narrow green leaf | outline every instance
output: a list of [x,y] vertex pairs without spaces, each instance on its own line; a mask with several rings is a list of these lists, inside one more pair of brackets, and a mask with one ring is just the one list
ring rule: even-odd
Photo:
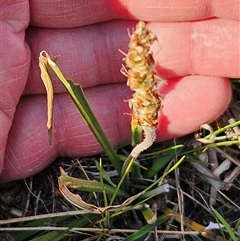
[[140,126],[134,127],[132,124],[131,126],[132,138],[131,145],[134,146],[138,144],[142,141],[142,127]]
[[133,158],[130,159],[125,161],[126,164],[126,162],[128,163],[127,166],[126,166],[124,171],[118,184],[116,188],[115,187],[115,192],[112,197],[110,203],[111,206],[112,204],[115,199],[115,196],[116,198],[118,191],[119,193],[120,188],[124,181],[127,176],[128,175],[131,168],[135,159]]
[[227,222],[221,215],[217,210],[212,207],[211,208],[212,210],[216,216],[219,221],[223,224],[231,238],[232,241],[238,241],[233,231]]
[[[141,126],[137,126],[137,127],[132,124],[131,123],[131,127],[132,137],[131,144],[133,147],[142,142],[142,133],[143,131]],[[135,180],[134,182],[136,185],[141,178],[142,178],[141,169],[139,165],[133,165],[131,169],[132,173],[132,179]]]
[[[17,231],[9,232],[14,239],[15,240],[21,241],[25,240],[29,240],[32,236],[41,233],[37,230],[35,231]],[[25,227],[38,227],[45,226],[45,225],[50,223],[51,221],[51,219],[50,218],[38,219],[37,215],[36,218],[36,220],[23,225]],[[69,218],[69,216],[63,216],[61,217],[55,217],[54,220],[57,223],[59,223]]]
[[108,200],[105,189],[105,183],[103,181],[103,174],[102,174],[103,172],[102,159],[100,159],[99,167],[100,177],[100,183],[102,187],[103,192],[101,193],[103,194],[104,206],[107,207],[108,205]]
[[82,88],[80,85],[73,83],[73,81],[66,79],[61,71],[54,61],[48,56],[46,52],[45,53],[46,55],[50,66],[53,70],[64,86],[68,92],[78,110],[96,138],[109,158],[115,168],[119,174],[121,173],[121,169],[122,163],[109,141],[99,124],[89,105],[85,96]]
[[87,101],[81,86],[77,85],[76,85],[71,81],[69,80],[68,82],[71,88],[70,90],[67,89],[71,95],[71,97],[80,113],[87,124],[107,155],[118,173],[120,173],[121,169],[122,163],[120,159],[116,153],[114,148],[112,146],[108,140],[108,139],[100,126],[89,105]]
[[148,224],[143,227],[138,231],[133,234],[132,234],[125,239],[123,240],[126,241],[133,241],[138,239],[149,233],[153,228],[164,222],[170,218],[172,216],[168,215],[165,215],[165,214],[157,218],[156,222],[152,223],[153,224]]
[[148,191],[139,198],[139,200],[142,200],[146,198],[148,199],[158,195],[163,194],[167,192],[169,192],[169,184],[163,184],[159,186],[158,186],[155,188]]
[[169,150],[166,154],[160,157],[159,160],[158,160],[149,168],[147,172],[145,172],[143,176],[148,179],[151,178],[157,173],[164,168],[167,163],[172,159],[176,152],[175,150]]
[[71,228],[78,227],[83,227],[92,222],[97,218],[100,217],[94,214],[87,214],[87,215],[77,220],[75,220],[65,225],[65,227],[67,227],[70,229],[63,231],[52,231],[30,240],[33,241],[59,241],[63,239],[67,235],[71,232]]
[[100,169],[100,166],[98,162],[97,163],[97,167],[99,172],[102,176],[102,178],[104,178],[111,186],[116,187],[116,184],[113,183],[108,174],[102,167]]

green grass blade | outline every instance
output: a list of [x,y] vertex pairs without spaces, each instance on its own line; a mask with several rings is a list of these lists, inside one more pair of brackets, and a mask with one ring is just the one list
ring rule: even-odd
[[132,138],[131,145],[134,146],[138,144],[142,141],[142,128],[141,126],[135,127],[132,125],[131,126]]
[[116,184],[114,184],[108,174],[103,168],[102,166],[100,169],[100,166],[98,162],[97,163],[96,165],[99,172],[102,176],[102,178],[108,182],[111,186],[116,187]]
[[125,239],[123,240],[126,241],[133,241],[138,239],[149,233],[153,228],[164,222],[170,218],[170,215],[163,215],[159,217],[158,217],[156,221],[157,222],[151,223],[153,224],[148,224],[141,228],[140,230],[129,236]]
[[175,150],[169,150],[166,155],[162,156],[161,155],[161,159],[160,157],[159,160],[154,163],[148,170],[148,171],[144,173],[143,177],[148,179],[151,178],[157,173],[172,159],[176,152]]
[[166,193],[167,192],[169,188],[168,184],[163,184],[159,186],[158,186],[155,188],[151,190],[145,192],[139,199],[139,200],[148,199],[161,194],[164,193]]
[[[41,233],[38,230],[34,231],[30,230],[32,231],[13,231],[9,232],[14,239],[15,240],[21,241],[25,240],[29,240],[30,237],[37,234],[37,233]],[[50,223],[51,221],[51,219],[50,218],[40,219],[36,216],[36,220],[23,225],[23,227],[38,227],[45,226],[45,225]],[[56,223],[59,223],[69,218],[69,216],[63,216],[61,217],[55,217],[54,219]]]
[[102,187],[103,193],[104,206],[107,207],[108,205],[108,201],[105,189],[105,185],[107,184],[104,184],[103,179],[103,173],[102,175],[103,171],[102,160],[100,159],[99,167],[100,177],[100,182]]
[[105,134],[99,124],[88,103],[81,86],[72,82],[72,81],[65,78],[61,71],[58,67],[55,62],[51,61],[49,63],[51,67],[64,86],[68,92],[78,110],[85,121],[98,141],[101,146],[109,158],[115,168],[119,174],[121,173],[121,169],[122,163],[120,159],[116,153],[114,148],[113,148]]
[[223,224],[231,238],[232,241],[238,241],[233,231],[227,222],[221,215],[217,210],[212,207],[211,208],[212,210],[216,216],[219,221]]
[[51,232],[44,234],[36,238],[30,240],[33,241],[58,241],[63,239],[68,233],[68,231],[51,231]]
[[[34,231],[30,230],[32,231],[13,231],[9,232],[15,241],[16,240],[21,241],[25,240],[29,240],[30,237],[39,233],[39,231]],[[33,221],[23,226],[26,227],[33,227],[40,226],[40,227],[45,225],[51,220],[49,219],[43,219],[39,220]]]
[[156,185],[156,183],[160,183],[166,176],[177,168],[178,168],[179,165],[184,161],[185,157],[184,155],[183,157],[180,157],[182,158],[173,165],[175,166],[173,166],[159,178],[152,184],[148,186],[145,190],[146,192],[148,191]]
[[70,95],[79,111],[93,133],[112,163],[114,167],[117,171],[119,173],[121,172],[122,164],[121,160],[120,159],[116,153],[114,148],[112,146],[108,140],[108,139],[100,126],[89,105],[86,99],[82,89],[79,85],[75,85],[73,82],[69,81],[70,85],[71,86],[74,93],[74,96]]
[[128,164],[125,169],[125,170],[122,175],[120,180],[115,190],[115,192],[112,197],[110,203],[111,206],[114,201],[116,197],[118,192],[119,192],[120,188],[123,183],[125,179],[129,173],[135,159],[133,158],[131,158],[130,162]]
[[[133,124],[131,124],[131,128],[132,136],[131,144],[133,147],[142,142],[142,127],[140,126],[135,127]],[[139,165],[133,165],[131,169],[131,172],[133,180],[135,180],[134,183],[136,184],[139,182],[136,180],[140,180],[142,178],[141,169]]]
[[59,241],[63,239],[67,235],[71,232],[71,228],[78,227],[78,228],[83,227],[84,227],[91,222],[92,222],[97,218],[99,218],[99,216],[95,214],[87,214],[86,216],[82,217],[80,218],[82,219],[75,220],[65,225],[64,227],[68,227],[70,229],[63,231],[52,231],[30,240],[33,241]]

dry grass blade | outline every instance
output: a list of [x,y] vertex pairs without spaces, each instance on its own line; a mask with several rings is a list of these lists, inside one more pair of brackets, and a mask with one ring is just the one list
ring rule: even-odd
[[[69,191],[68,187],[70,186],[72,188],[77,188],[76,181],[78,180],[74,179],[75,184],[73,185],[72,185],[70,176],[66,181],[64,181],[64,177],[68,176],[67,175],[63,170],[61,167],[60,172],[61,170],[61,175],[58,180],[59,180],[59,190],[68,201],[77,207],[86,211],[90,213],[101,214],[102,214],[107,211],[113,212],[114,211],[119,211],[125,207],[126,207],[139,197],[145,193],[145,191],[143,191],[126,199],[122,204],[118,205],[112,205],[104,207],[98,207],[94,205],[84,202],[80,196]],[[84,187],[85,189],[89,188],[89,191],[93,191],[90,186],[92,182],[90,181],[85,181],[88,186]],[[84,185],[80,182],[84,181],[79,179],[79,185]],[[99,189],[98,186],[97,189]],[[101,191],[104,192],[104,190]]]
[[46,89],[47,95],[47,124],[49,140],[50,144],[52,141],[52,131],[53,113],[53,87],[49,71],[50,70],[48,60],[48,58],[44,56],[44,55],[48,54],[44,51],[42,51],[39,56],[39,65],[41,73],[41,77],[43,82]]
[[206,227],[194,221],[189,219],[189,218],[184,217],[184,222],[182,219],[180,214],[175,212],[167,207],[163,209],[162,212],[166,214],[171,214],[175,216],[175,220],[181,223],[182,222],[184,223],[182,224],[186,226],[189,228],[194,231],[198,231],[201,235],[201,236],[206,238],[212,241],[221,240],[222,240],[219,236],[218,234],[211,230],[206,230]]

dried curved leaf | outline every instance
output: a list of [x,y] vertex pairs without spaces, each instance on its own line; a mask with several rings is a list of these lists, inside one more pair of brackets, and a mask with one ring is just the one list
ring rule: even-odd
[[[106,211],[110,211],[111,212],[119,210],[129,205],[130,204],[139,197],[145,193],[145,191],[143,191],[125,200],[122,204],[103,207],[99,207],[85,202],[82,199],[79,195],[75,194],[74,194],[70,191],[69,191],[68,187],[76,188],[76,184],[75,186],[71,181],[72,178],[75,182],[77,178],[73,178],[69,177],[64,171],[60,166],[60,168],[61,175],[58,179],[59,189],[63,196],[71,203],[77,207],[84,210],[89,212],[90,213],[100,214]],[[81,178],[77,180],[81,181]],[[67,179],[63,179],[66,178],[67,176]]]
[[[116,187],[111,186],[107,184],[101,185],[103,184],[95,180],[88,180],[71,177],[66,174],[60,166],[60,171],[62,175],[59,177],[60,181],[60,182],[65,184],[70,188],[72,188],[81,191],[95,192],[102,193],[103,191],[107,194],[112,195],[115,193],[116,189]],[[130,195],[126,192],[120,189],[117,194],[119,197],[128,198]]]
[[202,143],[205,144],[214,143],[216,139],[216,136],[212,128],[209,124],[204,124],[200,126],[200,129],[203,129],[209,131],[210,135],[209,133],[208,138],[204,137],[206,138],[196,138],[197,141]]
[[53,87],[51,79],[49,72],[49,67],[48,58],[50,58],[46,51],[41,51],[40,55],[39,56],[39,65],[41,73],[41,78],[43,82],[46,89],[47,95],[47,124],[49,140],[49,141],[51,145],[52,139],[52,130],[53,112]]

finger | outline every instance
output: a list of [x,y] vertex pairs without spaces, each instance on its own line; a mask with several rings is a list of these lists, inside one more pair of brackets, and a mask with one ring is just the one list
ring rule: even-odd
[[[32,57],[31,68],[28,82],[25,93],[44,93],[44,88],[40,78],[40,74],[38,64],[38,54],[44,49],[52,56],[60,54],[61,58],[57,60],[59,65],[66,77],[71,79],[79,83],[84,87],[90,87],[101,84],[121,82],[125,82],[126,78],[120,74],[119,70],[123,62],[122,60],[123,56],[118,50],[119,48],[126,52],[129,40],[127,29],[135,26],[136,22],[124,21],[111,21],[111,22],[78,28],[58,30],[34,29],[29,29],[27,36],[32,52]],[[182,76],[193,75],[204,75],[226,77],[240,77],[239,22],[231,20],[221,20],[208,20],[199,22],[185,23],[153,23],[148,25],[157,35],[158,39],[153,50],[153,54],[156,61],[156,69],[159,76],[165,79],[170,79]],[[64,90],[60,82],[55,79],[55,92],[63,92]]]
[[190,0],[178,1],[160,1],[156,0],[144,1],[139,2],[138,0],[122,0],[108,1],[102,0],[82,1],[70,0],[54,1],[50,0],[46,1],[33,0],[30,1],[31,11],[31,25],[40,27],[57,28],[68,28],[86,25],[109,20],[116,19],[140,19],[146,21],[188,21],[211,18],[213,17],[234,19],[239,20],[239,1],[237,0],[228,1],[224,0],[214,0],[210,1],[206,0],[198,0],[194,1]]
[[28,9],[28,1],[12,1],[9,0],[0,2],[0,37],[1,41],[0,52],[0,119],[1,128],[0,126],[0,173],[1,174],[4,158],[5,147],[9,130],[11,126],[16,106],[26,83],[27,79],[30,62],[30,55],[29,50],[24,41],[25,36],[24,31],[28,24],[29,17],[27,13]]
[[175,76],[198,75],[204,75],[236,78],[240,76],[240,36],[239,31],[240,25],[239,21],[216,19],[212,19],[203,21],[177,24],[149,24],[149,28],[156,32],[159,40],[158,44],[155,48],[157,53],[155,57],[158,71],[163,78],[174,78]]
[[164,106],[161,112],[160,119],[160,125],[158,131],[158,140],[164,140],[185,135],[194,131],[198,130],[200,125],[206,123],[210,123],[216,119],[227,107],[231,98],[231,89],[230,82],[226,79],[198,76],[189,76],[186,77],[169,81],[168,84],[162,86],[161,91],[165,96],[163,103]]
[[[6,160],[3,172],[0,181],[6,181],[21,178],[34,174],[41,170],[51,163],[58,155],[67,156],[85,156],[95,154],[103,151],[78,113],[70,98],[67,94],[58,94],[55,99],[54,110],[53,141],[51,147],[48,142],[48,134],[46,126],[46,100],[44,96],[27,96],[22,99],[18,107],[9,137],[6,153]],[[165,96],[163,103],[164,106],[160,113],[160,121],[157,133],[158,140],[163,140],[187,134],[198,129],[201,124],[211,122],[224,111],[228,104],[231,96],[231,88],[228,80],[219,78],[195,76],[176,79],[161,87],[161,91]],[[129,98],[131,94],[128,89],[124,84],[112,84],[86,89],[85,93],[92,109],[111,143],[116,147],[130,141],[130,116],[123,113],[131,113],[125,100]]]

